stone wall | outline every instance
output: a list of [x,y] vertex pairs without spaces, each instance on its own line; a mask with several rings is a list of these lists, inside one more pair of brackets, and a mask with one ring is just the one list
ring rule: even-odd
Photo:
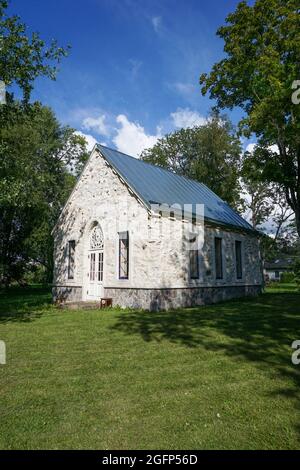
[[[104,295],[112,297],[115,305],[149,308],[156,303],[155,295],[161,291],[157,304],[165,303],[164,296],[169,290],[174,305],[185,305],[193,303],[203,303],[246,294],[260,288],[262,281],[261,265],[257,238],[250,234],[218,228],[212,225],[205,224],[203,245],[200,250],[199,271],[201,276],[196,280],[190,279],[189,262],[189,253],[182,235],[182,229],[186,223],[178,218],[170,218],[149,212],[98,152],[94,150],[78,183],[61,215],[54,233],[55,250],[54,289],[54,299],[59,297],[66,301],[86,300],[89,267],[87,257],[90,232],[95,223],[100,223],[104,236],[104,270],[103,279]],[[129,231],[129,280],[118,280],[118,233],[122,231]],[[214,236],[222,237],[224,277],[217,281],[215,275]],[[76,240],[74,279],[67,279],[67,248],[69,240]],[[243,265],[243,276],[241,280],[237,280],[235,264],[235,240],[242,241]]]
[[75,302],[79,302],[82,301],[82,287],[70,286],[53,286],[52,290],[52,294],[53,300],[57,303]]
[[[55,263],[53,285],[58,286],[81,286],[84,298],[87,287],[88,262],[87,257],[90,231],[95,223],[99,223],[104,235],[104,285],[133,287],[136,279],[140,287],[147,283],[147,271],[143,265],[144,248],[139,240],[135,240],[134,234],[139,232],[138,226],[147,227],[148,221],[148,214],[145,208],[128,189],[112,169],[108,166],[103,158],[95,151],[89,160],[77,185],[65,207],[54,231],[54,259]],[[130,230],[130,273],[129,280],[119,280],[117,276],[118,252],[118,232]],[[75,240],[76,244],[75,251],[75,266],[74,279],[68,279],[68,262],[67,249],[69,240]]]
[[261,293],[261,286],[254,285],[252,286],[232,286],[204,287],[171,289],[105,289],[105,296],[113,299],[113,306],[119,306],[123,308],[130,308],[143,309],[152,311],[167,310],[172,308],[187,307],[210,304],[241,297],[248,296],[255,296]]

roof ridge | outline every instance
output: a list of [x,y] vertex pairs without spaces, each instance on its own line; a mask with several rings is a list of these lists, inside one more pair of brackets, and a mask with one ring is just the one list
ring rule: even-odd
[[102,147],[112,151],[115,152],[119,153],[135,161],[163,171],[179,178],[183,178],[184,179],[200,185],[212,193],[223,202],[227,204],[229,204],[227,202],[223,200],[215,193],[204,183],[200,181],[198,181],[185,175],[182,175],[168,169],[159,165],[156,165],[138,158],[134,157],[130,155],[113,148],[97,143],[97,147]]
[[[98,146],[101,147],[106,148],[111,151],[119,153],[126,156],[127,157],[132,159],[137,162],[143,163],[143,164],[151,166],[151,167],[158,168],[171,174],[174,175],[185,178],[185,176],[181,175],[179,175],[176,173],[166,168],[159,165],[156,165],[133,156],[120,151],[111,147],[106,146],[97,143]],[[190,179],[193,181],[196,181],[194,180]]]
[[[211,219],[226,225],[232,225],[252,230],[254,230],[250,223],[245,220],[242,216],[205,184],[196,180],[169,170],[163,167],[149,163],[107,146],[96,143],[96,146],[105,158],[126,181],[130,187],[144,202],[148,206],[151,201],[156,200],[160,202],[174,203],[174,196],[178,197],[177,201],[183,204],[195,204],[200,203],[205,205],[206,218]],[[143,175],[147,175],[147,180],[143,180]]]

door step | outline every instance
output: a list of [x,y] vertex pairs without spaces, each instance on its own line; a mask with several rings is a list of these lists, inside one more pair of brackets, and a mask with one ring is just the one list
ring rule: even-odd
[[67,302],[59,305],[58,307],[62,309],[79,310],[85,310],[100,309],[100,300],[98,301],[85,301],[71,302]]

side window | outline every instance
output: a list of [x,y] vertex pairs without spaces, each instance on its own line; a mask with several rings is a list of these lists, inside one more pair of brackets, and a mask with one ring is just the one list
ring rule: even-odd
[[222,250],[222,238],[216,237],[215,237],[215,265],[216,279],[223,279],[223,269]]
[[193,279],[198,279],[199,277],[199,251],[197,250],[190,250],[189,253],[190,273],[190,278]]
[[75,257],[75,240],[72,240],[68,242],[68,279],[74,279],[74,275]]
[[129,275],[129,235],[128,231],[124,232],[120,232],[119,235],[119,279],[128,279]]
[[237,240],[235,242],[235,250],[236,268],[236,275],[237,279],[242,279],[242,242]]

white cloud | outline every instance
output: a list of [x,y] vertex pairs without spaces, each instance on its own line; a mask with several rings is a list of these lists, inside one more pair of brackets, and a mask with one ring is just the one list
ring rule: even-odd
[[269,149],[274,153],[280,154],[279,153],[279,149],[277,145],[278,144],[275,144],[269,147]]
[[138,157],[144,149],[152,147],[157,141],[161,137],[159,128],[158,127],[156,135],[150,135],[146,133],[144,128],[138,123],[130,122],[126,116],[122,114],[119,114],[116,119],[117,123],[121,125],[117,130],[115,137],[113,138],[113,142],[116,146],[118,150],[133,156]]
[[[120,114],[112,119],[112,115],[108,126],[106,118],[109,114],[105,112],[101,114],[97,118],[90,116],[86,116],[82,122],[82,129],[76,133],[85,137],[88,143],[88,150],[92,149],[97,140],[96,139],[97,135],[101,135],[108,138],[109,145],[113,144],[118,150],[133,156],[139,157],[143,150],[154,146],[159,138],[169,129],[169,131],[176,129],[190,127],[203,124],[207,121],[197,111],[186,108],[182,109],[178,108],[175,112],[171,113],[165,121],[161,121],[164,131],[158,125],[154,134],[147,133],[145,129],[140,123],[131,121],[128,118],[125,114]],[[90,133],[84,133],[85,129],[90,130]],[[113,119],[116,124],[118,125],[113,124]]]
[[109,134],[109,130],[105,122],[105,114],[101,115],[97,118],[90,117],[86,117],[83,121],[82,126],[83,128],[88,130],[92,130],[98,134],[108,136]]
[[185,128],[203,125],[204,124],[206,123],[206,119],[202,116],[196,111],[194,111],[188,108],[178,108],[177,111],[170,114],[172,120],[175,127],[176,128],[180,129],[181,128]]
[[255,143],[252,143],[248,144],[246,148],[246,152],[253,153],[254,150],[257,144]]
[[151,18],[152,25],[154,29],[155,32],[158,33],[160,29],[162,21],[162,20],[161,16],[155,16]]
[[74,133],[85,138],[87,142],[87,150],[90,151],[92,150],[94,146],[97,142],[97,140],[91,135],[90,134],[86,134],[80,131],[77,131]]
[[196,93],[196,86],[191,83],[179,82],[177,82],[173,84],[173,89],[174,87],[176,91],[185,96],[195,95]]
[[[247,145],[246,150],[247,152],[252,153],[257,145],[257,143],[251,143]],[[278,146],[275,144],[273,145],[268,147],[271,151],[278,154],[279,152]]]

